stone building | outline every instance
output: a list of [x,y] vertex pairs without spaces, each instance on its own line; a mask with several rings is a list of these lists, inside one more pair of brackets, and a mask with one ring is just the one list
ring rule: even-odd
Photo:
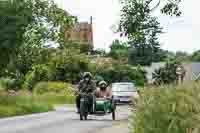
[[90,19],[90,23],[86,22],[80,22],[74,25],[75,26],[70,29],[66,30],[65,34],[65,38],[66,40],[75,42],[80,43],[86,45],[90,45],[91,48],[93,48],[93,27],[92,16]]

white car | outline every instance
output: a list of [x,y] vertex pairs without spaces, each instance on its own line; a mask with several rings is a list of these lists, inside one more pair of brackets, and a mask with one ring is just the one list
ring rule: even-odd
[[111,87],[112,89],[112,93],[113,99],[114,99],[116,103],[124,103],[124,102],[128,103],[132,101],[134,97],[135,98],[139,98],[137,97],[139,96],[135,86],[134,83],[126,82],[121,82],[117,83],[113,83]]

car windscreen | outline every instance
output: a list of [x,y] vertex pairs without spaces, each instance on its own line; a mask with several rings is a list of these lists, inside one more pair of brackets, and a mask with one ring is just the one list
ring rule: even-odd
[[132,91],[136,91],[136,89],[134,85],[132,84],[116,84],[112,85],[112,91],[125,91],[129,92]]

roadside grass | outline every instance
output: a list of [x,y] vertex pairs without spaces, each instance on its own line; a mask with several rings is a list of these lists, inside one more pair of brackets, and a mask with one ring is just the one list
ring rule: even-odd
[[140,97],[136,105],[136,111],[134,111],[130,117],[130,123],[129,121],[131,133],[195,133],[200,132],[200,101],[200,82],[194,82],[192,83],[188,83],[178,86],[170,85],[166,86],[154,87],[145,88],[140,90]]
[[8,93],[0,91],[0,118],[13,116],[24,115],[29,114],[46,112],[54,110],[53,109],[53,105],[58,104],[73,104],[75,100],[73,99],[75,99],[73,95],[59,94],[52,93],[48,93],[41,95],[33,95],[25,91],[19,92],[18,94],[14,95],[9,95]]

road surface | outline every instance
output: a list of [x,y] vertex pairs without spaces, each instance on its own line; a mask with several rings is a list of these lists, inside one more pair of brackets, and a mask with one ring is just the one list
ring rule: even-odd
[[75,113],[75,111],[74,107],[64,106],[62,107],[56,107],[56,111],[46,113],[30,115],[17,117],[2,119],[0,119],[0,133],[98,133],[100,129],[112,128],[114,124],[115,124],[121,121],[127,120],[128,118],[129,109],[128,106],[123,106],[117,107],[116,119],[118,119],[114,122],[113,123],[111,115],[103,116],[89,116],[89,120],[85,121],[80,121],[79,119],[79,115]]

